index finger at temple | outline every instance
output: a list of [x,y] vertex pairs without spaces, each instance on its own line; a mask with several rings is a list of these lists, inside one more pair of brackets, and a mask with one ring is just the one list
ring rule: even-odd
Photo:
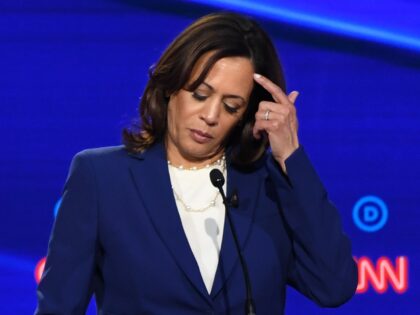
[[276,102],[285,103],[289,103],[288,97],[286,95],[279,86],[278,86],[267,78],[259,74],[255,73],[254,76],[255,81],[259,84],[271,94],[273,98]]

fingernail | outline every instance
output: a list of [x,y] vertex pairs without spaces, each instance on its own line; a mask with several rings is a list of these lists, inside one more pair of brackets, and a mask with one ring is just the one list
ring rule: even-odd
[[263,76],[257,73],[254,73],[254,78],[257,79],[261,78]]

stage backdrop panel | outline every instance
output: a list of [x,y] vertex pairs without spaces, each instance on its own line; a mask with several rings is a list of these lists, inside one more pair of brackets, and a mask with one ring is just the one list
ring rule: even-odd
[[[417,25],[420,12],[418,5],[407,1],[402,4],[406,18],[399,15],[388,23],[395,1],[380,2],[381,8],[371,5],[366,14],[367,2],[357,1],[351,4],[338,1],[332,11],[321,1],[284,1],[281,6],[275,1],[258,1],[270,10],[262,10],[260,6],[248,7],[249,1],[180,1],[155,1],[146,5],[139,1],[96,0],[84,1],[35,1],[0,3],[0,126],[2,143],[0,151],[0,200],[2,219],[0,223],[0,314],[30,314],[36,306],[36,281],[41,270],[54,217],[72,156],[85,148],[121,144],[121,129],[135,117],[139,98],[147,80],[147,72],[173,38],[196,17],[223,8],[233,9],[257,17],[273,38],[285,69],[288,91],[297,90],[301,92],[296,105],[300,122],[300,139],[329,192],[329,196],[340,210],[345,231],[353,241],[353,252],[359,266],[359,291],[352,301],[337,310],[320,309],[290,288],[288,296],[287,314],[416,314],[417,310],[415,297],[420,296],[419,279],[419,213],[420,109],[419,105],[420,55],[415,44],[419,37]],[[334,24],[323,27],[315,23],[305,23],[304,15],[284,15],[284,13],[303,13],[329,21],[339,21],[386,31],[391,34],[405,34],[414,40],[413,45],[404,45],[401,39],[386,41],[343,31]],[[92,304],[88,314],[96,314]]]

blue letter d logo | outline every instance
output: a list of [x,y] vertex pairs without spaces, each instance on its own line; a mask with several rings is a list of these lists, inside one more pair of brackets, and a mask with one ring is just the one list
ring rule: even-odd
[[374,232],[380,230],[384,226],[387,221],[388,217],[388,210],[386,204],[379,198],[375,196],[366,196],[357,201],[353,209],[353,220],[357,227],[364,231],[369,232]]

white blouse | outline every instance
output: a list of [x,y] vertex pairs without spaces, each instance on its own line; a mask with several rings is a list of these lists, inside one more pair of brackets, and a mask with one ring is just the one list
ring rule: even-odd
[[[209,175],[210,171],[214,168],[219,168],[224,174],[226,180],[226,173],[220,165],[216,165],[196,170],[182,169],[169,165],[169,172],[173,191],[183,228],[190,246],[199,268],[203,280],[209,294],[212,288],[217,267],[222,239],[225,216],[225,210],[222,198],[217,188],[212,185]],[[226,181],[223,188],[226,194]]]

